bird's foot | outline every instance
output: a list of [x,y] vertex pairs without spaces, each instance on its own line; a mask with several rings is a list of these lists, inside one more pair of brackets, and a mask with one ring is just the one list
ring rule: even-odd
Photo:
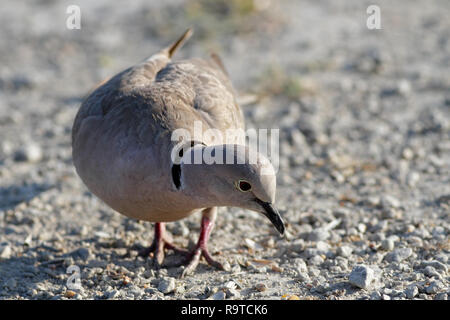
[[196,268],[199,262],[202,255],[209,264],[221,270],[226,270],[229,268],[225,265],[213,259],[211,255],[208,250],[207,246],[209,237],[214,224],[214,220],[216,208],[212,209],[207,209],[202,218],[200,236],[197,244],[193,251],[189,255],[183,264],[186,266],[181,275],[181,279],[182,278],[192,273]]
[[170,242],[164,239],[160,239],[156,241],[154,240],[151,246],[140,251],[138,256],[153,258],[155,266],[159,269],[162,265],[165,257],[165,250],[171,250],[178,253],[185,255],[189,254],[187,250],[180,248],[176,246]]
[[155,227],[155,236],[153,241],[150,247],[144,249],[139,252],[139,255],[143,257],[152,257],[156,268],[160,268],[163,263],[165,255],[165,249],[175,251],[173,252],[180,253],[186,255],[188,254],[188,251],[184,249],[178,247],[173,244],[170,239],[168,239],[166,235],[164,225],[157,223]]
[[199,263],[201,257],[203,256],[208,263],[210,265],[220,270],[226,270],[226,267],[224,265],[213,258],[206,247],[202,245],[197,245],[195,249],[190,253],[188,257],[184,262],[185,267],[181,275],[181,278],[185,277],[185,276],[193,273]]

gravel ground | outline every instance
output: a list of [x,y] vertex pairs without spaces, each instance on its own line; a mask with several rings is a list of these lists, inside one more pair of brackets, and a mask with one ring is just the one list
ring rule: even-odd
[[[450,7],[448,1],[254,1],[258,6],[241,7],[253,1],[228,1],[221,10],[202,1],[135,1],[124,6],[110,5],[105,1],[41,1],[26,2],[6,1],[0,9],[0,171],[0,299],[414,299],[449,299],[450,125]],[[82,98],[95,83],[140,60],[174,40],[188,26],[194,26],[196,34],[176,57],[206,56],[210,49],[221,54],[242,101],[248,127],[280,129],[280,168],[278,174],[277,204],[287,224],[287,235],[281,239],[263,216],[245,210],[221,208],[209,247],[218,259],[230,263],[231,271],[217,271],[201,262],[195,275],[179,280],[180,268],[154,270],[150,261],[137,256],[137,250],[152,240],[152,224],[122,217],[89,193],[75,173],[71,158],[70,132],[73,120]],[[187,247],[194,244],[199,232],[200,215],[167,225],[177,244]],[[77,3],[81,9],[81,30],[69,30],[65,28],[66,6]],[[367,5],[376,4],[381,7],[382,30],[366,29]],[[79,274],[81,289],[70,287]]]

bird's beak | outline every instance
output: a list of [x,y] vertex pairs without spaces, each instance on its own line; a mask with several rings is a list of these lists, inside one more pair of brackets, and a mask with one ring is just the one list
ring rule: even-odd
[[262,201],[263,200],[256,199],[255,200],[262,209],[262,213],[268,218],[279,232],[282,236],[283,235],[285,230],[285,226],[283,221],[277,209],[275,209],[271,203]]

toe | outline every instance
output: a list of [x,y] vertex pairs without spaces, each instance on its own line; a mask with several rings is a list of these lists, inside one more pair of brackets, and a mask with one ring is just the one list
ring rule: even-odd
[[200,260],[202,253],[201,249],[196,249],[189,262],[186,266],[181,275],[181,278],[183,278],[187,275],[192,274],[195,270]]

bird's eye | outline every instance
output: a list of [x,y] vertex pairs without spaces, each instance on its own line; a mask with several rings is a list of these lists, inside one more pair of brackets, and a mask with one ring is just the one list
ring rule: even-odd
[[236,184],[237,189],[242,192],[247,192],[251,190],[252,188],[250,183],[244,180],[238,180]]

